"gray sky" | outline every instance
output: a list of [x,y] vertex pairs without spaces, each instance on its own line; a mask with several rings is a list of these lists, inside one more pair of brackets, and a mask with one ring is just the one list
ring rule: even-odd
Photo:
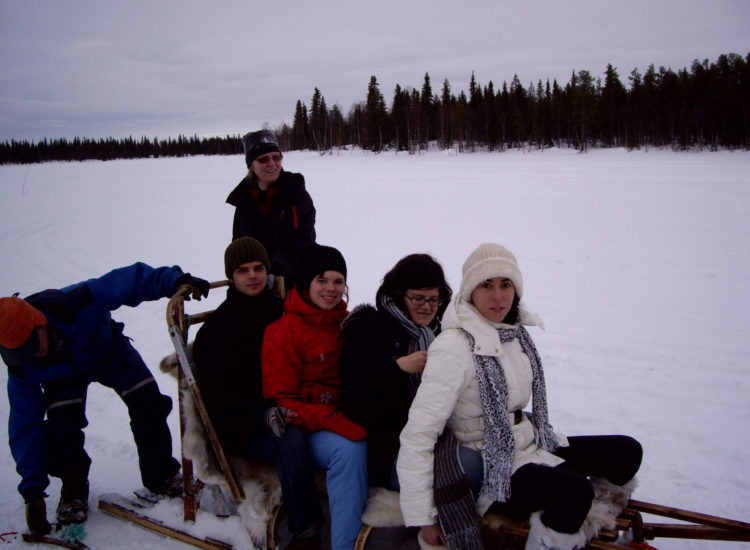
[[691,65],[693,59],[714,61],[722,53],[750,54],[750,0],[463,0],[383,0],[365,3],[354,0],[259,2],[248,0],[0,0],[0,140],[75,137],[211,135],[235,134],[291,121],[297,99],[309,105],[314,88],[319,87],[329,108],[337,103],[346,115],[353,103],[365,98],[370,75],[375,75],[390,108],[395,84],[420,88],[427,71],[436,94],[447,77],[455,94],[467,90],[472,70],[482,86],[492,81],[497,88],[517,74],[525,86],[542,78],[567,83],[573,70],[588,70],[596,77],[602,76],[608,62],[616,67],[624,84],[634,67],[643,73],[651,63],[677,70]]

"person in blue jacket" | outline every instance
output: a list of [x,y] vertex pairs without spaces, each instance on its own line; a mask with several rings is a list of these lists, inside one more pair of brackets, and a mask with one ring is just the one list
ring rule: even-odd
[[171,434],[166,420],[172,406],[171,399],[161,393],[149,369],[123,332],[124,325],[112,319],[110,312],[124,305],[134,307],[143,302],[170,296],[183,284],[189,285],[189,295],[197,299],[208,294],[209,283],[182,271],[178,266],[153,268],[141,262],[111,271],[105,275],[56,290],[45,290],[22,299],[17,297],[0,298],[0,354],[8,369],[8,396],[10,404],[9,443],[21,481],[17,488],[26,502],[26,522],[32,534],[47,534],[52,529],[46,517],[45,490],[49,484],[48,475],[60,478],[62,485],[57,514],[57,523],[80,523],[88,518],[88,476],[91,460],[84,448],[84,429],[88,423],[85,412],[87,388],[91,382],[98,382],[115,390],[128,408],[131,428],[137,449],[142,482],[146,488],[159,495],[178,496],[182,490],[180,464],[172,455]]

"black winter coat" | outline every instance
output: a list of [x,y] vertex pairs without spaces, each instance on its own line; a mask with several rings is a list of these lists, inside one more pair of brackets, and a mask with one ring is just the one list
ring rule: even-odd
[[[235,207],[232,240],[245,236],[257,239],[265,246],[271,261],[271,272],[292,279],[296,250],[300,245],[314,243],[316,238],[315,227],[316,211],[311,198],[305,187],[305,181],[302,174],[283,171],[274,186],[266,191],[251,188],[250,177],[244,178],[227,197],[226,202]],[[270,202],[265,213],[261,203],[270,197]],[[290,281],[287,281],[287,288],[291,288]],[[253,192],[257,194],[258,198],[254,197]]]
[[413,397],[409,388],[409,374],[399,368],[395,359],[409,354],[410,336],[395,318],[386,312],[377,310],[372,306],[368,305],[355,310],[347,321],[342,333],[343,343],[341,362],[342,391],[340,408],[348,418],[367,429],[368,453],[368,474],[371,485],[388,487],[393,465],[399,450],[399,436],[406,422]]
[[194,342],[193,353],[202,394],[207,409],[220,439],[232,450],[239,451],[248,438],[265,430],[264,414],[266,409],[274,405],[273,400],[262,399],[261,360],[261,348],[264,331],[267,325],[281,317],[283,309],[283,301],[266,288],[259,296],[252,297],[245,295],[230,286],[226,299],[199,329]]

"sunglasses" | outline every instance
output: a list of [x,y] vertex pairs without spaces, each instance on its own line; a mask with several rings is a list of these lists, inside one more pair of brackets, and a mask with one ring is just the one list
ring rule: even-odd
[[273,155],[263,156],[256,159],[255,160],[261,164],[265,165],[272,161],[277,163],[281,161],[283,157],[281,154],[271,154]]

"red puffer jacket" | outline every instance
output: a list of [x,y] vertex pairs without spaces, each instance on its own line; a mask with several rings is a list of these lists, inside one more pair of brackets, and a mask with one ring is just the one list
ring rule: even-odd
[[329,430],[355,441],[364,439],[366,432],[362,427],[348,420],[338,409],[341,384],[339,363],[342,343],[339,338],[342,322],[348,313],[344,301],[333,310],[323,310],[304,301],[296,290],[291,290],[286,298],[283,317],[269,325],[265,330],[262,349],[263,397],[275,399],[277,405],[298,413],[297,417],[289,419],[290,423],[312,431]]

